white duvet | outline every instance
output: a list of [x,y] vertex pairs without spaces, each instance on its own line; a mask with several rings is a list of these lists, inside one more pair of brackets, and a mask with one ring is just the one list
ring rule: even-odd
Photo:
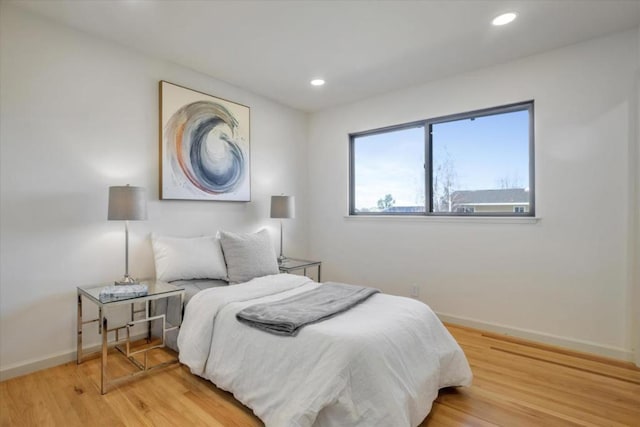
[[180,361],[190,367],[193,373],[208,379],[221,388],[232,392],[236,398],[252,409],[267,426],[279,427],[308,426],[387,426],[391,427],[418,426],[428,414],[440,388],[449,386],[470,385],[472,374],[462,350],[429,307],[417,300],[377,293],[357,306],[328,320],[304,327],[296,337],[277,336],[250,327],[237,321],[235,314],[244,308],[257,303],[281,299],[322,285],[298,275],[279,274],[259,278],[243,284],[204,290],[195,295],[188,304],[178,339]]

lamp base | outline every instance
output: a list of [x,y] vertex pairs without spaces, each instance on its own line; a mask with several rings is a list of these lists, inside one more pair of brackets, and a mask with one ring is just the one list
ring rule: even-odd
[[129,276],[130,275],[126,275],[121,279],[113,283],[116,285],[122,286],[126,285],[130,285],[139,284],[139,280],[136,279]]

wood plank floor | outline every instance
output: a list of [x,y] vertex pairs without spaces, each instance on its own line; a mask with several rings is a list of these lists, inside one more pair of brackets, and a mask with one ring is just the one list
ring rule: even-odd
[[[449,329],[464,349],[474,373],[473,387],[441,390],[430,414],[420,426],[640,426],[640,371],[630,364],[577,353],[471,329],[448,325]],[[243,427],[262,426],[261,421],[229,394],[218,389],[214,385],[191,374],[186,367],[176,365],[114,389],[104,396],[99,394],[99,358],[78,365],[70,363],[0,383],[0,422],[2,426],[233,426]],[[129,369],[129,363],[115,356],[111,367],[119,373]]]

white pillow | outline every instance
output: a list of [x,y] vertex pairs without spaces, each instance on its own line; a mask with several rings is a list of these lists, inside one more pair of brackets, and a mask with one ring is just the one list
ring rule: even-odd
[[198,279],[218,279],[227,280],[227,269],[218,239],[214,236],[210,236],[191,238],[185,238],[161,236],[151,233],[151,239],[154,255],[157,280],[166,281]]
[[220,243],[222,247],[227,265],[229,280],[230,284],[235,284],[245,282],[254,278],[279,273],[279,269],[275,252],[268,231],[264,229],[258,232],[250,234],[242,233],[220,232]]

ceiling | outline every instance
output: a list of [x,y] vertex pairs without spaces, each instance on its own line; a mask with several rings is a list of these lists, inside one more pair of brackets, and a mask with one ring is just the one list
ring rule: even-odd
[[[73,27],[169,61],[186,66],[303,111],[315,111],[435,80],[447,76],[507,61],[614,32],[637,27],[640,23],[640,0],[553,0],[501,1],[486,0],[374,1],[289,1],[123,0],[119,1],[35,0],[8,1]],[[511,24],[499,28],[489,24],[492,18],[505,11],[515,11],[520,16]],[[308,81],[320,76],[328,82],[324,87],[311,87]]]

